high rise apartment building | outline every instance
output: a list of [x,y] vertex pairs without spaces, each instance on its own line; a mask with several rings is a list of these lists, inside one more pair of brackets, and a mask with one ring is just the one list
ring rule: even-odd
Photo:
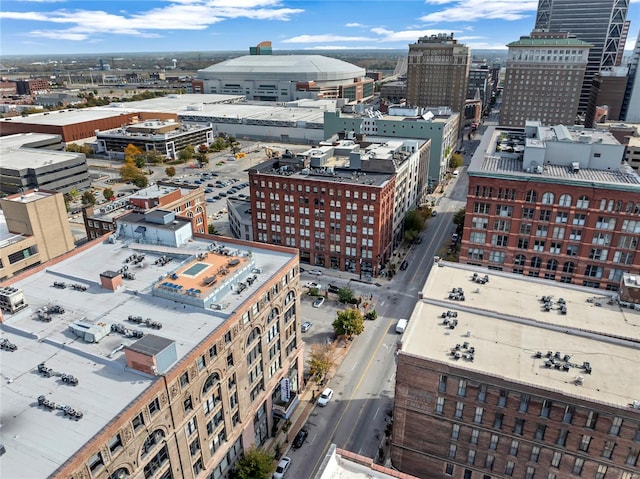
[[[391,460],[395,469],[425,479],[495,479],[499,478],[536,479],[638,479],[640,459],[640,386],[635,379],[640,351],[638,330],[633,325],[640,317],[633,305],[600,295],[597,290],[576,287],[479,268],[447,263],[443,268],[434,265],[402,337],[398,351],[391,445]],[[631,287],[638,302],[636,277],[623,278]],[[462,304],[451,291],[460,288],[468,299]]]
[[592,79],[600,70],[615,66],[619,66],[621,61],[628,27],[626,20],[629,4],[629,0],[539,0],[535,25],[535,29],[554,32],[567,32],[590,44],[588,63],[581,90],[579,106],[580,113],[584,113],[588,106]]
[[630,122],[640,122],[640,32],[639,32],[634,51],[629,63],[629,67],[628,80],[622,106],[621,117],[624,120]]
[[304,367],[300,320],[298,255],[295,249],[203,235],[190,235],[191,223],[169,211],[157,210],[144,214],[128,213],[107,241],[94,241],[1,285],[0,296],[3,347],[2,370],[12,385],[0,388],[0,411],[2,415],[2,477],[97,479],[143,478],[148,479],[227,479],[238,455],[253,445],[261,445],[284,424],[298,405]]
[[335,146],[322,146],[301,154],[294,161],[268,160],[249,171],[252,204],[251,211],[254,240],[261,242],[298,248],[301,262],[307,264],[374,276],[384,273],[394,248],[404,237],[404,217],[409,210],[422,202],[427,191],[427,182],[430,142],[423,140],[388,140],[383,144],[372,144],[361,150],[359,145],[350,140],[342,142]]
[[522,131],[488,129],[468,169],[469,185],[460,259],[463,263],[481,265],[493,269],[597,288],[617,290],[623,273],[637,273],[640,265],[637,249],[640,238],[640,178],[630,166],[621,164],[625,148],[607,131],[559,126],[547,127],[532,122]]
[[471,58],[470,49],[453,38],[453,33],[420,37],[417,42],[409,45],[407,72],[407,102],[414,106],[428,107],[447,106],[457,113],[463,114],[467,90]]
[[500,125],[523,127],[527,120],[539,121],[545,124],[562,124],[571,125],[576,122],[581,87],[587,62],[589,44],[569,36],[565,33],[532,32],[530,36],[523,36],[519,40],[509,44],[502,104],[500,112]]

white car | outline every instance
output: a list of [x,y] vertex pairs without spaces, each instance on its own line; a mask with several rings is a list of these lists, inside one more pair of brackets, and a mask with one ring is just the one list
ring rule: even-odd
[[312,306],[316,308],[318,308],[322,306],[325,301],[325,298],[323,297],[319,297],[313,302]]
[[315,269],[313,269],[308,271],[309,275],[310,274],[319,276],[323,274],[322,271]]
[[331,399],[333,395],[333,390],[329,388],[326,388],[321,394],[319,398],[318,399],[318,405],[322,407],[326,406],[329,402]]
[[322,285],[318,283],[311,281],[308,282],[304,284],[305,287],[311,289],[322,289]]
[[285,456],[286,457],[282,457],[277,466],[276,470],[273,475],[273,479],[283,479],[285,475],[286,471],[287,471],[291,464],[291,460],[290,458]]

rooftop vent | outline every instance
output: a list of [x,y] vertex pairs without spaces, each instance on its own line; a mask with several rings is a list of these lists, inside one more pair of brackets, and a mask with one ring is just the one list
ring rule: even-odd
[[572,162],[572,172],[575,173],[579,172],[580,166],[579,162]]

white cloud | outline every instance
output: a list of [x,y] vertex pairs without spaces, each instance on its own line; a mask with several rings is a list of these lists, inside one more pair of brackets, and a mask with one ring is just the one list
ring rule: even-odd
[[436,4],[438,5],[443,4],[452,3],[456,0],[426,0],[425,3],[428,4]]
[[364,27],[364,25],[356,22],[351,22],[353,23],[348,23],[343,26],[347,27]]
[[[398,31],[394,31],[382,28],[372,28],[371,31],[381,36],[379,41],[384,42],[415,42],[419,37],[432,35],[442,33],[442,29],[421,29]],[[452,33],[456,33],[455,29]]]
[[[433,13],[420,17],[419,20],[426,22],[455,22],[462,21],[466,22],[486,19],[517,20],[527,17],[529,12],[537,12],[538,0],[522,0],[518,2],[511,0],[495,0],[491,1],[483,0],[457,0],[454,5]],[[444,4],[445,2],[435,0],[439,4]],[[434,4],[433,0],[429,2]]]
[[230,19],[239,18],[246,18],[258,20],[272,20],[287,21],[304,10],[281,7],[281,0],[172,0],[170,4],[144,11],[112,13],[100,10],[77,10],[61,9],[48,12],[28,12],[0,11],[0,19],[24,20],[63,25],[60,30],[48,29],[36,29],[27,34],[34,37],[54,38],[83,41],[101,34],[118,34],[149,38],[154,38],[161,35],[153,31],[203,30],[214,24]]
[[323,34],[319,35],[301,35],[294,37],[288,39],[282,40],[282,43],[307,43],[330,42],[343,42],[366,41],[374,41],[377,39],[368,37],[350,36],[346,36],[327,34]]

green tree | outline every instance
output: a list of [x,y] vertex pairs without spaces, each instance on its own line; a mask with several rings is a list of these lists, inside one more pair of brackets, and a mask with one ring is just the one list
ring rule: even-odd
[[454,215],[453,222],[459,229],[462,229],[464,225],[465,217],[465,208],[462,208]]
[[103,191],[103,195],[105,199],[106,200],[108,201],[115,196],[114,190],[110,188],[105,188]]
[[364,319],[362,314],[357,308],[351,308],[342,311],[338,311],[337,316],[333,323],[333,326],[336,336],[347,336],[349,337],[361,334],[364,330]]
[[146,159],[145,157],[141,155],[142,156],[138,156],[134,159],[134,163],[136,166],[137,167],[141,169],[145,167],[146,163]]
[[209,163],[209,159],[206,153],[202,153],[198,152],[196,155],[196,159],[201,167]]
[[347,286],[346,287],[340,288],[338,292],[338,297],[340,302],[345,303],[351,303],[354,298],[355,298],[355,294],[352,288],[351,288]]
[[220,234],[217,230],[214,224],[208,224],[208,234],[213,235],[220,235]]
[[240,143],[234,140],[232,143],[230,140],[230,147],[231,151],[234,155],[241,151],[241,147]]
[[375,309],[365,314],[365,319],[370,320],[376,320],[378,316],[377,312]]
[[170,177],[174,177],[176,175],[176,171],[175,167],[171,166],[170,166],[166,168],[165,169],[165,174]]
[[135,164],[133,160],[125,161],[125,163],[120,169],[120,175],[124,181],[132,181],[143,174],[141,170]]
[[237,479],[269,479],[275,470],[276,465],[273,456],[263,449],[253,446],[247,449],[241,457],[235,463],[236,475]]
[[148,184],[148,178],[141,173],[140,175],[136,177],[132,180],[133,184],[140,188],[145,188]]
[[462,155],[458,153],[454,153],[451,157],[449,161],[449,168],[453,170],[460,167],[463,163],[463,159]]
[[194,149],[193,145],[187,145],[184,149],[179,152],[178,157],[179,160],[184,163],[190,160],[194,157],[195,153],[195,149]]
[[82,196],[82,204],[85,205],[95,205],[96,203],[96,199],[94,195],[91,191],[85,191]]
[[156,165],[162,164],[164,160],[162,156],[157,151],[153,150],[150,150],[145,153],[146,161],[149,163]]
[[323,381],[328,373],[336,365],[335,350],[335,343],[329,344],[313,344],[310,348],[308,361],[310,376],[317,382]]
[[226,147],[226,142],[223,137],[218,137],[213,143],[210,147],[210,150],[217,152],[224,150]]

